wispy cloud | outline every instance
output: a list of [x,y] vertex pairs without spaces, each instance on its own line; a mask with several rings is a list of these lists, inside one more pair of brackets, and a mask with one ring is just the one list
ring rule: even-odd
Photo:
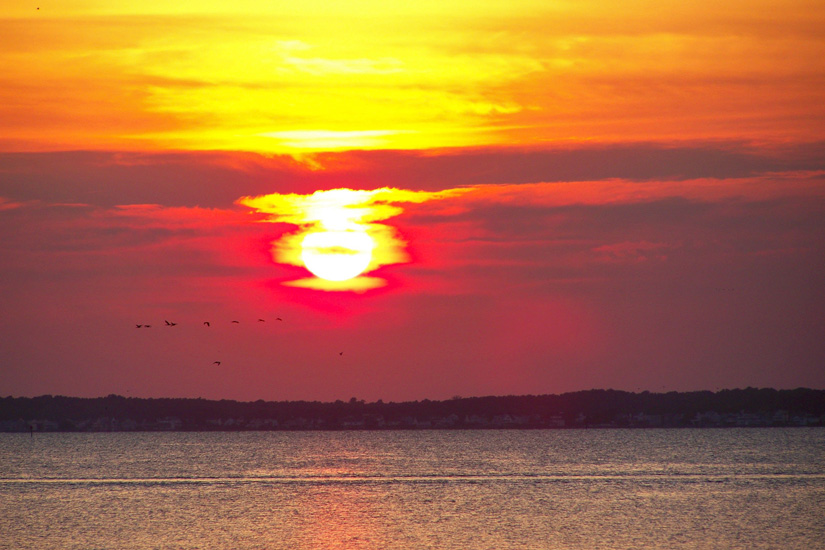
[[[404,8],[371,2],[348,3],[347,9],[243,2],[237,6],[183,5],[168,9],[88,3],[44,13],[9,5],[0,14],[1,53],[0,117],[5,122],[3,148],[17,151],[92,148],[138,148],[227,149],[278,152],[348,146],[367,148],[426,149],[433,147],[551,143],[748,139],[777,143],[821,140],[824,113],[819,96],[825,47],[818,37],[825,15],[803,0],[721,8],[702,1],[689,8],[677,2],[653,4],[643,0],[615,9],[600,2],[550,4],[525,0],[516,3],[472,5],[430,2]],[[267,137],[279,132],[373,132],[394,131],[373,141],[348,144],[283,140]]]

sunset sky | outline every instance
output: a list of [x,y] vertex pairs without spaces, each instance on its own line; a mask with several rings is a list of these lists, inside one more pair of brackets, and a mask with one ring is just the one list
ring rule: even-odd
[[[43,395],[226,398],[244,400],[411,400],[486,395],[558,393],[595,388],[659,392],[747,387],[825,387],[825,5],[821,0],[677,1],[322,1],[36,1],[0,5],[0,396]],[[337,282],[318,278],[330,253],[352,263],[354,276]]]

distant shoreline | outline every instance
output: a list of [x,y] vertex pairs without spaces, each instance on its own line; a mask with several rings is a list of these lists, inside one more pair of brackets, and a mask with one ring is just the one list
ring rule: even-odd
[[322,402],[295,401],[269,402],[264,401],[246,402],[184,398],[137,398],[114,395],[96,398],[53,396],[0,398],[0,432],[33,432],[272,431],[410,430],[587,429],[652,428],[825,427],[825,391],[803,388],[788,390],[746,388],[711,392],[634,393],[614,390],[590,390],[552,395],[492,396],[404,402],[367,402],[353,398],[348,401]]
[[161,429],[144,428],[130,429],[38,429],[32,430],[0,429],[0,433],[17,433],[22,435],[54,433],[58,434],[83,433],[248,433],[285,432],[415,432],[464,431],[521,431],[525,432],[540,431],[577,431],[616,430],[708,430],[757,429],[825,429],[825,423],[805,425],[753,425],[739,426],[735,425],[703,426],[615,426],[610,425],[557,427],[543,426],[462,427],[358,427],[336,428],[235,428],[201,429],[195,428]]

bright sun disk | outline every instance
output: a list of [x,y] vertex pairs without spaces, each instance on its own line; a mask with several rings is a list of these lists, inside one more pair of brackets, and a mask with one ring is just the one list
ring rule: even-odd
[[354,278],[364,272],[369,265],[372,258],[372,252],[375,244],[372,238],[364,231],[318,231],[306,234],[301,244],[301,257],[308,270],[318,277],[330,281],[343,281]]

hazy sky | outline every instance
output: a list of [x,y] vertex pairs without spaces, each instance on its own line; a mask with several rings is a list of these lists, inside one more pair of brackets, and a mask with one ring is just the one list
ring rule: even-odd
[[[305,2],[282,8],[271,2],[89,2],[0,6],[0,395],[108,395],[283,400],[400,400],[498,394],[556,393],[591,388],[663,391],[757,386],[825,388],[825,38],[825,5],[815,1],[683,2],[436,2]],[[304,234],[329,229],[369,234],[374,244],[364,275],[336,286],[315,278],[302,263]],[[328,204],[329,190],[344,188],[355,203]]]

